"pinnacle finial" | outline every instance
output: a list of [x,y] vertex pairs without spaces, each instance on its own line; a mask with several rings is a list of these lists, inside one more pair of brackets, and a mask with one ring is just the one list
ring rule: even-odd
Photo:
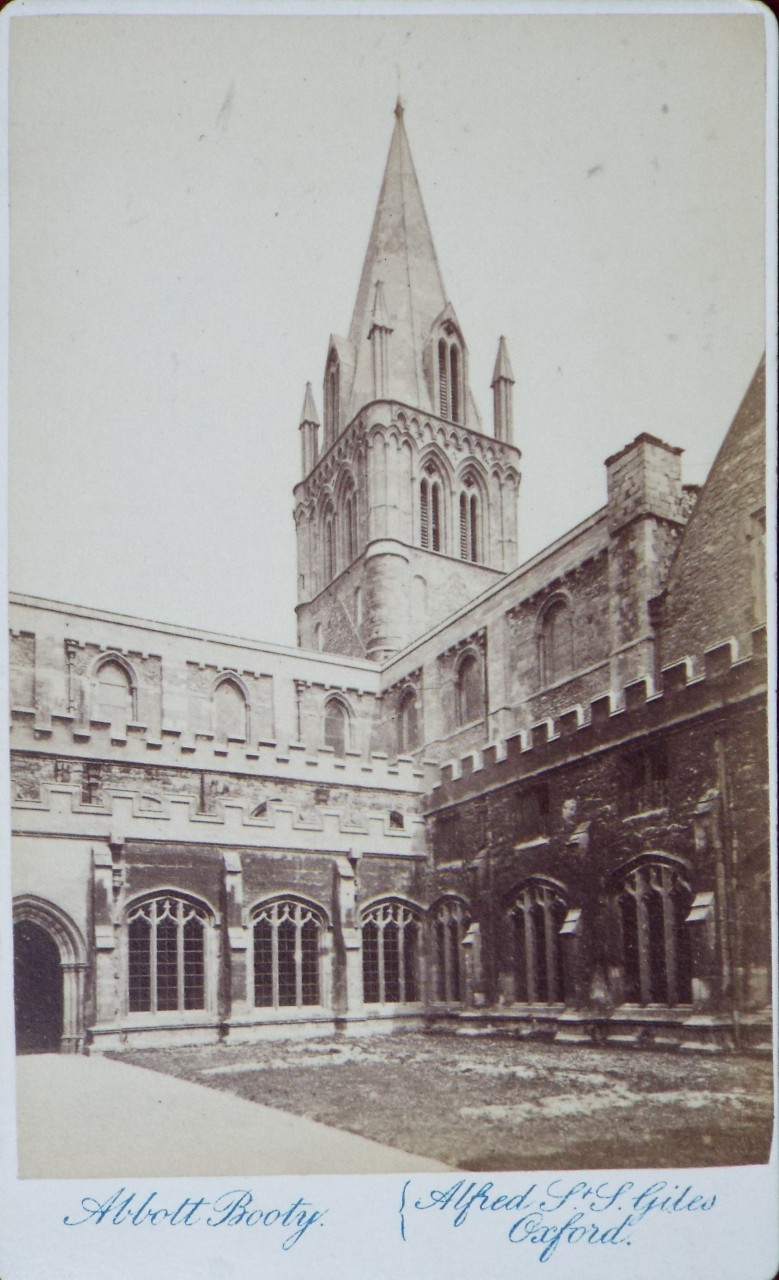
[[394,111],[395,116],[398,120],[402,120],[404,115],[404,107],[402,99],[400,95],[398,95]]
[[313,396],[312,385],[307,381],[304,401],[300,419],[301,425],[308,424],[319,426],[319,421],[318,416]]

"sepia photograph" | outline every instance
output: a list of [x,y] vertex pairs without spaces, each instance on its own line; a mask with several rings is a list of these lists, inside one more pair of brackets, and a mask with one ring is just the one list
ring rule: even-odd
[[768,11],[448,14],[45,14],[9,6],[9,775],[13,984],[3,994],[14,1029],[18,1176],[20,1180],[714,1168],[766,1165],[774,1133],[772,987],[772,806],[768,716],[774,688],[774,424],[765,407],[776,364],[766,325]]

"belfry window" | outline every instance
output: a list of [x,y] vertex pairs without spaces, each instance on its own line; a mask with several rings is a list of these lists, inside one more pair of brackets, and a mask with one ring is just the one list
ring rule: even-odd
[[484,694],[481,663],[474,653],[468,653],[461,661],[457,670],[456,681],[456,712],[458,725],[465,725],[484,717]]
[[460,495],[460,559],[479,562],[479,500],[473,478],[469,476],[465,482],[465,486]]
[[443,534],[442,511],[443,506],[442,487],[440,477],[433,464],[428,464],[420,484],[420,543],[423,548],[439,552],[443,550]]
[[421,997],[420,974],[420,955],[421,923],[418,913],[405,903],[390,901],[374,905],[364,914],[362,926],[363,990],[365,1004],[401,1004],[418,1002]]
[[254,1003],[256,1007],[303,1007],[321,1004],[321,954],[323,918],[314,908],[294,900],[280,900],[265,906],[255,914],[253,923],[254,969]]
[[562,891],[556,886],[540,879],[530,879],[519,891],[510,912],[513,929],[515,956],[516,1000],[521,1003],[557,1003],[565,1000],[564,941],[560,933],[568,910]]
[[161,895],[140,904],[130,911],[127,920],[128,957],[128,1008],[130,1012],[157,1013],[171,1011],[202,1010],[206,1008],[206,943],[209,917],[203,908],[171,895]]
[[649,860],[624,876],[616,899],[622,936],[623,994],[626,1003],[672,1005],[689,1003],[691,999],[691,973],[689,939],[685,923],[692,900],[689,884],[683,872],[669,863]]
[[453,1004],[462,1001],[464,986],[463,978],[462,941],[470,921],[464,905],[456,898],[441,901],[434,910],[432,923],[434,938],[435,968],[435,986],[436,1000]]
[[456,340],[449,341],[444,337],[440,337],[437,347],[439,412],[442,418],[458,423],[463,422],[463,394],[462,361],[460,349]]

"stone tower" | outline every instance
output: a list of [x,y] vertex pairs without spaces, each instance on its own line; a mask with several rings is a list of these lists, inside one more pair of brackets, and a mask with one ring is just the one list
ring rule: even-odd
[[392,139],[348,336],[330,338],[325,368],[322,428],[309,384],[300,419],[303,479],[294,489],[298,553],[298,638],[300,646],[382,661],[484,590],[516,564],[519,451],[512,443],[512,373],[504,338],[500,341],[492,384],[495,410],[494,435],[485,435],[469,384],[468,347],[443,283],[405,131],[403,107],[398,100]]

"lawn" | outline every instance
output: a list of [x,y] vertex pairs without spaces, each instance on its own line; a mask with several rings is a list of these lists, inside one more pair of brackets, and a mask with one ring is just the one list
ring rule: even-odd
[[769,1158],[772,1110],[772,1071],[769,1059],[561,1046],[496,1038],[406,1032],[356,1039],[336,1038],[254,1044],[125,1051],[118,1059],[229,1092],[467,1170],[637,1168],[762,1163]]

